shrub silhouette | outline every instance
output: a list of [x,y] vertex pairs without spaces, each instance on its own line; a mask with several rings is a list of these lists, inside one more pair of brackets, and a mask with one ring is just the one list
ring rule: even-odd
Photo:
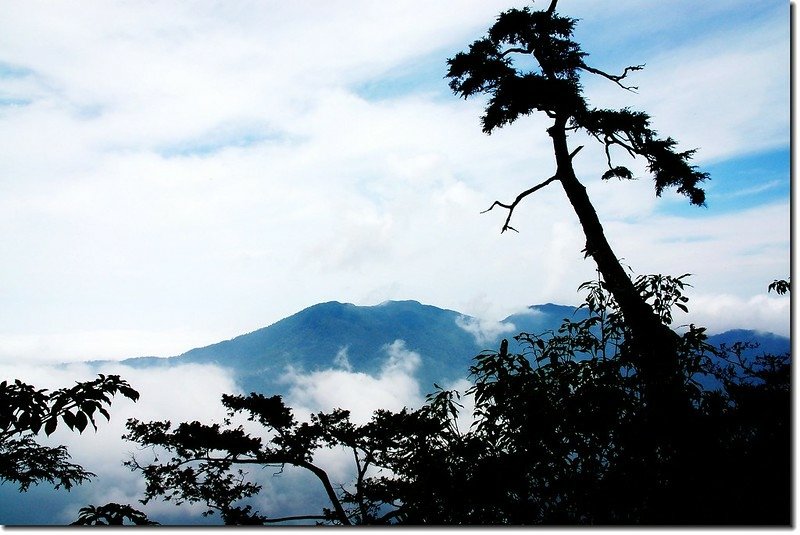
[[[663,440],[646,435],[651,414],[639,361],[628,342],[629,326],[604,281],[583,284],[589,316],[577,322],[566,318],[557,332],[518,334],[526,350],[521,354],[509,354],[507,343],[477,356],[469,372],[474,384],[466,393],[474,397],[473,423],[469,429],[459,429],[460,392],[437,390],[419,410],[376,411],[368,424],[355,425],[345,410],[318,413],[300,424],[278,396],[222,396],[231,416],[240,412],[266,429],[256,437],[227,422],[216,424],[129,421],[127,438],[142,445],[165,449],[170,461],[141,465],[133,458],[128,464],[148,481],[144,502],[160,497],[177,502],[202,502],[230,524],[264,524],[291,520],[338,524],[466,524],[470,525],[533,524],[671,525],[788,524],[790,520],[789,439],[789,356],[763,355],[751,361],[743,357],[744,344],[718,349],[705,344],[705,330],[691,325],[680,339],[674,359],[680,364],[682,394],[691,400],[690,408],[669,414],[678,433]],[[272,517],[253,510],[248,500],[262,489],[247,479],[242,468],[252,464],[266,466],[296,466],[313,472],[326,492],[331,506],[304,516]],[[636,286],[648,300],[687,306],[681,291],[685,277],[638,277]],[[315,452],[331,447],[349,450],[354,460],[352,481],[332,482],[324,468],[314,463]],[[705,391],[697,380],[701,374],[714,375],[721,387]],[[672,317],[665,308],[660,308],[663,322]]]

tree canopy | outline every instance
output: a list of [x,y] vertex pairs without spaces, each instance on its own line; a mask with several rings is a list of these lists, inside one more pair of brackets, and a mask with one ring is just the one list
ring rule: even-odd
[[[586,63],[587,54],[571,37],[577,20],[556,14],[557,0],[552,0],[547,10],[537,11],[529,7],[508,10],[500,15],[485,37],[474,42],[467,52],[458,53],[448,61],[451,90],[464,98],[485,94],[489,96],[482,120],[483,131],[488,134],[534,112],[541,112],[554,120],[550,135],[561,135],[564,131],[581,130],[591,135],[604,145],[608,161],[608,169],[600,178],[632,179],[634,174],[626,167],[613,165],[610,149],[617,146],[632,156],[644,157],[653,176],[657,196],[670,187],[687,196],[692,204],[701,205],[705,203],[705,192],[700,186],[709,176],[688,163],[695,150],[676,151],[677,142],[671,138],[661,138],[651,127],[649,114],[624,108],[620,110],[592,108],[582,92],[581,75],[594,75],[604,77],[627,91],[637,89],[623,84],[629,74],[642,69],[644,65],[627,66],[620,74],[609,74]],[[527,68],[529,62],[515,61],[519,57],[533,58],[535,67]],[[559,181],[567,178],[557,175]],[[566,169],[558,169],[564,175]]]
[[560,183],[581,225],[585,238],[585,256],[591,257],[629,326],[628,342],[632,348],[631,353],[639,358],[651,415],[645,435],[665,439],[672,435],[672,420],[666,415],[680,407],[687,411],[689,400],[680,391],[680,365],[674,358],[680,342],[676,334],[659,320],[658,315],[637,290],[611,247],[586,189],[576,175],[572,162],[584,146],[570,149],[568,135],[582,130],[603,145],[607,160],[607,170],[600,175],[602,179],[633,179],[633,173],[627,167],[614,164],[612,149],[621,149],[634,158],[644,158],[654,181],[656,196],[673,187],[696,205],[705,205],[705,192],[700,185],[710,177],[689,163],[695,150],[678,151],[675,139],[660,136],[650,127],[651,119],[646,113],[625,108],[617,110],[592,108],[583,94],[582,76],[601,76],[628,92],[636,89],[626,84],[629,75],[642,69],[643,65],[626,66],[620,74],[611,74],[588,64],[588,55],[572,37],[576,20],[556,13],[557,0],[551,0],[546,10],[512,9],[500,14],[485,36],[448,60],[450,88],[464,99],[484,94],[489,98],[482,117],[483,131],[487,134],[535,112],[544,114],[552,123],[546,130],[552,141],[555,164],[554,174],[521,193],[510,203],[495,201],[487,211],[499,206],[509,211],[502,230],[516,230],[509,224],[514,211],[523,199],[554,182]]

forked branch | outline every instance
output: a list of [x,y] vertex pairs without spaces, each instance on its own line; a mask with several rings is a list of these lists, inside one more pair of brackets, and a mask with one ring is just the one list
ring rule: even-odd
[[622,88],[629,91],[634,92],[638,91],[638,86],[626,86],[621,81],[627,76],[629,72],[642,70],[645,66],[644,64],[626,67],[621,75],[616,75],[610,74],[598,69],[589,66],[582,62],[581,68],[591,73],[599,75],[612,81]]
[[548,185],[559,178],[558,173],[543,182],[519,194],[511,204],[505,204],[499,201],[495,201],[489,208],[480,213],[486,213],[492,210],[495,206],[499,206],[508,210],[508,214],[505,222],[501,230],[501,234],[507,230],[513,230],[514,232],[518,232],[517,230],[510,226],[510,221],[514,210],[519,203],[526,197],[531,194]]
[[[501,230],[501,234],[507,230],[513,230],[514,232],[518,232],[516,229],[510,226],[510,221],[514,210],[519,203],[526,197],[543,188],[556,180],[560,179],[559,175],[557,172],[556,174],[539,184],[519,194],[511,204],[506,204],[496,200],[489,208],[481,212],[481,214],[491,211],[495,206],[499,206],[508,210],[508,214],[504,224]],[[583,144],[574,149],[569,155],[569,159],[572,160],[583,147]]]

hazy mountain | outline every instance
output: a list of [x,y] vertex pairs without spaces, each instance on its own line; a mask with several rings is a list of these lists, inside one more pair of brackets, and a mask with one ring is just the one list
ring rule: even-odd
[[[434,382],[445,383],[465,377],[472,358],[484,349],[497,349],[501,337],[510,338],[520,332],[539,334],[557,330],[565,317],[576,321],[587,316],[585,309],[553,304],[535,305],[496,324],[486,324],[470,316],[413,301],[390,301],[374,306],[358,306],[348,303],[330,302],[314,305],[262,329],[225,341],[188,351],[178,356],[165,359],[149,357],[125,360],[126,364],[137,366],[169,365],[181,363],[213,363],[234,369],[244,390],[280,390],[279,378],[289,366],[306,371],[337,367],[344,367],[357,371],[376,374],[387,359],[387,347],[396,340],[405,341],[405,349],[419,354],[422,360],[417,374],[423,391],[430,391]],[[740,341],[755,342],[762,345],[758,352],[788,352],[790,345],[788,338],[773,334],[739,329],[711,336],[709,340],[715,345]]]
[[[278,380],[288,366],[308,371],[337,367],[375,374],[388,359],[387,347],[400,338],[405,342],[405,349],[420,354],[420,362],[416,375],[423,393],[432,391],[433,382],[445,383],[466,377],[472,358],[484,349],[497,349],[501,338],[511,338],[520,331],[539,334],[557,330],[565,317],[576,321],[586,316],[586,310],[551,303],[531,307],[500,322],[486,323],[454,311],[421,304],[415,301],[401,301],[372,306],[361,306],[332,302],[315,305],[262,329],[169,358],[144,357],[123,361],[128,365],[139,368],[166,367],[183,363],[213,363],[233,369],[243,391],[259,390],[268,393],[286,393],[287,385]],[[43,485],[21,495],[13,485],[0,486],[0,521],[5,524],[34,524],[63,523],[65,510],[75,518],[79,507],[91,503],[103,503],[91,488],[99,484],[114,499],[131,502],[130,498],[116,498],[131,492],[126,477],[129,471],[115,465],[99,466],[85,455],[76,459],[101,475],[97,483],[80,486],[68,494]],[[710,336],[711,343],[755,342],[761,344],[760,351],[779,353],[789,351],[789,338],[767,333],[745,330],[735,330]],[[206,520],[195,512],[161,507],[150,515],[170,524],[218,523],[218,516]],[[280,485],[280,492],[297,491],[297,500],[305,500],[306,484],[289,483]],[[81,440],[69,448],[75,453],[80,448],[117,448],[110,441],[94,447],[90,441]],[[131,452],[132,446],[124,445],[119,451]],[[707,386],[714,386],[713,381],[700,378]],[[119,424],[116,410],[111,412]],[[164,388],[181,388],[171,384]]]
[[746,352],[751,355],[754,353],[759,354],[767,353],[774,354],[782,354],[790,351],[790,339],[786,337],[767,332],[741,329],[736,329],[709,336],[708,342],[718,347],[723,343],[730,347],[733,343],[740,342],[745,342],[758,344],[758,349]]

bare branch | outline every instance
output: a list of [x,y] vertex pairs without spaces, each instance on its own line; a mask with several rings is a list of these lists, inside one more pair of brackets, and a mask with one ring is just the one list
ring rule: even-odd
[[547,10],[546,9],[546,13],[552,15],[552,13],[554,13],[558,0],[551,0],[551,2]]
[[607,160],[607,164],[609,169],[613,168],[610,152],[611,139],[609,135],[605,137],[604,145],[604,149]]
[[581,68],[587,71],[604,77],[612,81],[622,88],[635,93],[639,88],[636,86],[626,86],[620,82],[627,76],[629,72],[641,70],[644,68],[644,64],[626,67],[621,75],[616,75],[610,74],[598,69],[589,66],[584,63],[581,63]]
[[[498,205],[508,210],[508,215],[501,231],[501,234],[507,230],[518,232],[517,230],[510,226],[510,220],[515,208],[525,197],[546,186],[558,179],[558,175],[556,174],[543,182],[519,194],[516,198],[510,205],[495,201],[488,209],[481,212],[482,213],[488,212]],[[574,151],[570,156],[571,157],[575,155],[582,147],[582,146]]]
[[602,139],[598,133],[591,133],[592,136],[604,145],[604,150],[606,155],[607,163],[609,168],[613,167],[611,159],[610,150],[611,145],[618,145],[627,151],[630,156],[634,158],[637,156],[638,152],[633,143],[628,144],[617,136],[612,134],[606,134]]
[[510,48],[504,51],[501,55],[501,57],[506,57],[508,54],[515,53],[527,54],[532,52],[532,47],[526,48],[528,49],[524,48],[514,47],[515,48]]
[[334,491],[326,472],[318,467],[307,461],[300,460],[292,464],[305,468],[313,473],[320,481],[323,485],[330,501],[334,508],[336,516],[341,523],[345,525],[352,525],[340,502]]
[[266,518],[262,520],[265,523],[276,523],[297,520],[328,520],[328,517],[321,515],[301,515],[299,516],[291,516],[276,518]]

